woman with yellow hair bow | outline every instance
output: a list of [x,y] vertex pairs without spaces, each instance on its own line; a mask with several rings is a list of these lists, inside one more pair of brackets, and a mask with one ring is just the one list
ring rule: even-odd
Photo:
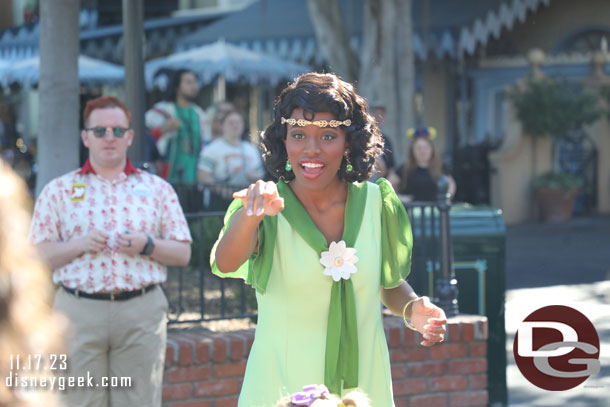
[[[401,199],[407,201],[437,201],[437,181],[442,176],[441,163],[432,140],[436,137],[436,129],[432,127],[421,127],[408,130],[407,136],[411,141],[407,154],[407,160],[398,170],[401,180],[397,191]],[[456,183],[452,177],[448,175],[449,183],[449,193],[454,196],[456,189]]]

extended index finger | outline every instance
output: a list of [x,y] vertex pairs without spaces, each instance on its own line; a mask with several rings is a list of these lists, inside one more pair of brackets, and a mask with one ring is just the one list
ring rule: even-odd
[[242,199],[247,197],[248,189],[244,189],[234,192],[232,196],[236,199]]
[[271,182],[267,182],[264,186],[263,193],[266,196],[264,197],[277,196],[277,188],[275,183]]

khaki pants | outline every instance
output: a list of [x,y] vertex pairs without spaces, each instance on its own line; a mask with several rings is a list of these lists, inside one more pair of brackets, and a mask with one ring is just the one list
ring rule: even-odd
[[[168,303],[163,291],[158,287],[143,295],[124,301],[112,301],[78,298],[60,288],[55,295],[54,308],[69,319],[71,327],[68,343],[67,372],[61,372],[64,376],[87,377],[88,373],[93,377],[94,387],[67,388],[63,393],[65,407],[149,407],[161,407],[163,371],[166,346],[166,315]],[[102,377],[118,377],[119,386],[122,377],[131,377],[130,387],[103,387]]]

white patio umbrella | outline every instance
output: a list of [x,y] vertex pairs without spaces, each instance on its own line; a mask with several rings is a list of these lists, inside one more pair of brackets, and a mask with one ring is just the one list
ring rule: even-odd
[[[94,87],[104,85],[116,85],[124,81],[125,76],[123,67],[104,61],[81,55],[78,59],[78,70],[80,82],[82,85]],[[31,58],[8,61],[8,67],[3,69],[0,63],[0,83],[4,86],[17,83],[25,87],[31,87],[36,85],[40,78],[40,56],[31,57]]]
[[197,74],[202,84],[208,84],[220,77],[229,82],[243,81],[249,84],[257,84],[264,82],[274,85],[283,79],[291,79],[298,75],[312,70],[309,66],[298,64],[261,53],[255,52],[220,40],[214,43],[174,54],[147,62],[145,68],[146,82],[149,89],[156,85],[163,89],[167,86],[167,71],[182,69],[189,69]]

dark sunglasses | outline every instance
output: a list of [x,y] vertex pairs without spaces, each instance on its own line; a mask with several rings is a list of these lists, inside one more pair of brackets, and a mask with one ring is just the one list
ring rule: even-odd
[[97,138],[101,138],[105,137],[107,130],[110,129],[115,138],[122,138],[129,129],[130,128],[118,127],[120,126],[112,127],[107,127],[95,126],[97,127],[87,128],[84,130],[88,131],[92,131],[94,136]]

